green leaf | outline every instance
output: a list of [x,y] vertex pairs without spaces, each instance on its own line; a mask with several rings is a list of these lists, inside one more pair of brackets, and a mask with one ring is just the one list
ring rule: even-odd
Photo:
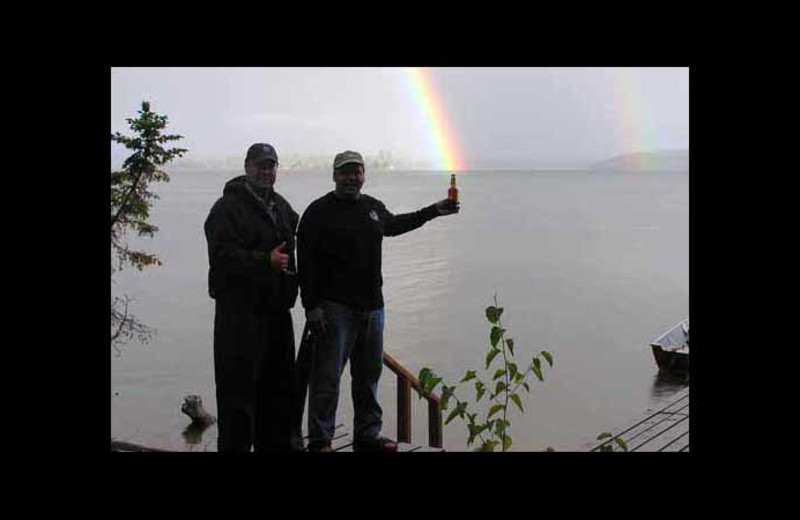
[[486,440],[482,445],[478,451],[491,452],[493,452],[495,448],[499,443],[496,441],[490,440]]
[[482,397],[485,393],[486,389],[485,390],[485,385],[481,382],[480,381],[475,384],[477,394],[476,395],[476,403],[479,402]]
[[476,373],[474,370],[471,370],[467,371],[464,377],[460,382],[466,382],[476,378]]
[[612,437],[612,434],[608,432],[604,432],[597,436],[597,440],[603,440],[603,439]]
[[551,354],[550,353],[546,351],[542,351],[541,354],[548,362],[551,367],[553,366],[553,359]]
[[458,415],[459,417],[459,408],[458,406],[452,410],[445,422],[445,426],[446,425],[453,421]]
[[543,375],[541,369],[541,363],[539,359],[534,357],[533,362],[532,369],[536,375],[539,380],[542,381],[544,380]]
[[488,416],[487,414],[487,419],[489,418],[496,413],[504,409],[503,405],[497,404],[491,407]]
[[518,373],[518,368],[516,364],[512,362],[508,363],[509,372],[509,376],[513,379],[515,378]]
[[494,325],[490,333],[491,347],[496,348],[498,342],[502,335],[505,333],[506,329],[501,328]]
[[520,397],[516,394],[512,394],[511,396],[511,400],[515,403],[520,410],[520,411],[524,413],[524,410],[522,406]]
[[464,417],[464,413],[467,408],[467,403],[459,403],[447,417],[447,420],[443,423],[449,424],[457,417]]
[[503,439],[503,451],[508,451],[512,444],[512,439],[510,436],[506,435]]
[[486,362],[486,367],[487,371],[489,367],[494,358],[500,353],[500,349],[491,349],[487,355]]
[[472,424],[468,424],[469,433],[469,437],[467,443],[468,447],[469,445],[470,447],[474,440],[477,435],[477,432],[478,428]]
[[512,356],[514,355],[514,350],[513,352],[514,344],[514,340],[511,338],[509,338],[505,340],[507,346]]
[[490,323],[495,324],[499,321],[499,319],[503,312],[503,308],[499,308],[494,306],[490,306],[486,308],[486,317]]
[[418,377],[418,379],[423,390],[423,392],[418,393],[419,400],[424,398],[423,393],[429,393],[428,385],[432,372],[426,367],[420,370]]
[[429,368],[425,367],[420,370],[418,377],[419,381],[422,382],[426,381],[430,376],[432,372]]
[[615,442],[619,445],[622,450],[626,452],[628,451],[628,447],[625,441],[622,439],[618,437],[615,440]]
[[495,388],[494,394],[495,396],[499,394],[507,388],[505,383],[501,381],[499,382],[498,382]]
[[446,410],[448,403],[450,399],[453,395],[455,391],[455,387],[449,387],[443,384],[442,394],[440,399],[442,410]]
[[495,373],[492,379],[495,380],[505,375],[506,374],[506,370],[502,369],[498,369]]

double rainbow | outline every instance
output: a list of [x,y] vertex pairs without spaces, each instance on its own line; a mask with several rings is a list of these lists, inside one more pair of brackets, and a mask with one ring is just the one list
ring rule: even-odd
[[411,84],[414,99],[424,118],[430,139],[432,155],[435,159],[436,168],[451,173],[456,173],[463,169],[463,162],[460,156],[455,135],[452,131],[449,122],[446,117],[444,107],[432,81],[430,70],[425,68],[407,68],[403,70],[407,75]]

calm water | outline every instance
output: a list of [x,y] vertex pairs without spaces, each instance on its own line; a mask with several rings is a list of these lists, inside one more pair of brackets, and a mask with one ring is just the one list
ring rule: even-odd
[[[384,292],[387,316],[385,349],[415,374],[426,365],[454,383],[469,369],[483,367],[490,332],[483,312],[496,294],[505,311],[502,322],[514,339],[517,365],[525,365],[533,354],[545,348],[553,354],[555,367],[546,369],[544,384],[534,380],[531,394],[523,394],[524,415],[514,408],[509,417],[515,450],[575,449],[606,430],[638,416],[682,388],[679,384],[661,381],[647,343],[686,316],[689,310],[689,178],[687,174],[556,172],[466,172],[458,177],[462,210],[459,215],[435,219],[412,233],[384,240]],[[174,171],[170,183],[161,185],[151,220],[161,229],[154,239],[138,242],[164,260],[164,266],[141,273],[129,270],[117,275],[115,291],[134,296],[133,312],[158,331],[149,344],[129,343],[119,356],[112,352],[111,435],[117,438],[171,449],[215,451],[216,429],[213,425],[199,439],[183,434],[190,420],[179,411],[184,394],[200,394],[207,410],[216,415],[212,357],[213,303],[207,295],[207,254],[202,224],[226,181],[239,173]],[[380,198],[395,214],[414,210],[445,197],[450,175],[440,172],[368,172],[364,192]],[[276,186],[301,215],[310,202],[333,188],[329,171],[281,172]],[[395,437],[395,375],[384,369],[379,395],[384,411],[384,433]],[[447,450],[466,450],[466,428],[458,419],[443,429]],[[415,397],[413,407],[413,441],[427,441],[427,406]],[[346,368],[338,416],[351,430],[352,409]],[[304,322],[299,299],[293,313],[298,339]]]

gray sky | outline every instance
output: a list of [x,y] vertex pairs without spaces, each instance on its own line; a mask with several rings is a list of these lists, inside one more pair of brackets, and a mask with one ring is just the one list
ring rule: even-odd
[[[111,68],[111,130],[130,135],[125,119],[134,116],[142,100],[150,100],[154,111],[169,116],[167,131],[186,137],[173,145],[190,149],[186,157],[203,158],[242,156],[251,142],[272,142],[280,153],[331,154],[349,148],[372,154],[383,149],[416,160],[433,159],[429,129],[412,92],[408,74],[397,68]],[[688,147],[689,107],[688,68],[433,68],[431,73],[466,167],[489,167],[497,165],[579,165],[624,153]],[[112,166],[117,167],[128,151],[112,143]]]

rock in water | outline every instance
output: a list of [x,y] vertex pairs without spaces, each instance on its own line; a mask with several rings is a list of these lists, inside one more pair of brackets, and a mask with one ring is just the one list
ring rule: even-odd
[[216,418],[207,412],[203,407],[201,397],[198,395],[189,395],[184,397],[184,401],[181,407],[181,411],[192,419],[193,423],[198,425],[207,426],[216,422]]

